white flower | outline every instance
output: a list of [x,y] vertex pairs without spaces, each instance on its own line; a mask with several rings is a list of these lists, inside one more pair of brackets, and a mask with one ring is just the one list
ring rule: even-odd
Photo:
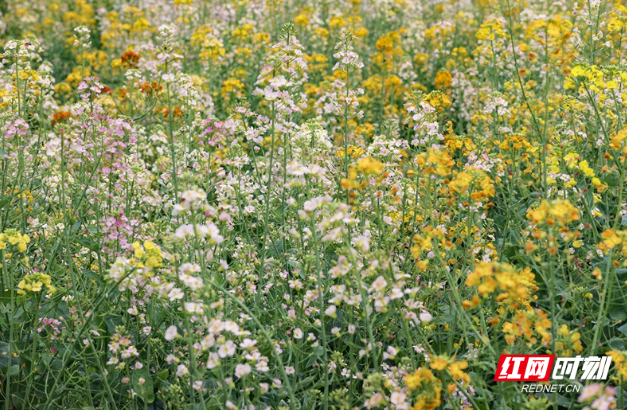
[[356,247],[364,252],[367,252],[370,248],[369,244],[369,240],[370,238],[364,235],[362,235],[355,238],[354,238],[352,242],[354,243]]
[[384,360],[385,360],[389,359],[394,360],[398,353],[398,351],[392,346],[388,346],[387,351],[383,353]]
[[314,201],[309,201],[309,200],[304,202],[304,210],[307,212],[312,212],[316,209],[317,205]]
[[294,330],[294,338],[299,339],[301,339],[302,338],[304,334],[302,330],[299,328],[298,328]]
[[235,369],[235,376],[239,378],[241,378],[251,373],[252,369],[250,365],[246,364],[238,364]]
[[186,311],[189,313],[195,314],[193,313],[199,314],[203,312],[203,305],[199,303],[187,302],[185,302],[184,306]]
[[240,347],[247,350],[253,348],[257,343],[257,341],[246,338],[240,343]]
[[203,282],[201,278],[196,277],[185,274],[179,274],[179,279],[188,287],[193,291],[195,291],[201,288],[203,284]]
[[419,315],[419,317],[421,322],[429,323],[432,319],[433,318],[431,314],[427,312],[424,312]]
[[137,356],[140,354],[134,346],[129,346],[128,348],[123,351],[122,350],[121,357],[125,359],[132,357],[130,356]]
[[268,383],[259,383],[260,390],[261,394],[265,394],[269,389],[269,387]]
[[387,281],[382,277],[384,276],[379,276],[372,284],[369,290],[369,292],[379,292],[383,290],[384,290],[387,285]]
[[189,374],[189,370],[188,369],[185,365],[181,364],[177,366],[177,376],[181,377],[186,375]]
[[403,393],[397,392],[392,393],[392,394],[390,399],[391,403],[395,405],[394,408],[397,409],[407,409],[408,405],[405,401],[407,396]]
[[174,288],[169,292],[168,297],[170,301],[179,300],[183,298],[184,296],[184,294],[182,290],[178,288]]
[[169,341],[173,340],[178,334],[176,326],[171,326],[166,330],[165,335],[165,339]]
[[257,371],[262,372],[267,372],[270,370],[268,365],[267,361],[259,361],[256,365],[256,367]]
[[201,271],[201,267],[197,264],[185,263],[179,267],[179,274],[186,274],[197,273]]
[[219,357],[223,358],[234,355],[236,350],[236,346],[234,342],[229,340],[225,344],[221,345],[218,351],[218,353]]
[[209,357],[206,366],[208,369],[212,369],[220,365],[219,355],[216,353],[213,352],[209,354]]

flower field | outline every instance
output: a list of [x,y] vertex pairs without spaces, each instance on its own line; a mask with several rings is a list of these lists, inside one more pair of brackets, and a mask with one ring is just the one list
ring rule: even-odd
[[[621,0],[423,0],[12,0],[0,3],[0,129],[0,410],[397,409],[402,410],[627,409],[627,5]],[[494,381],[500,373],[515,372],[500,355],[549,355],[558,358],[594,358],[611,364],[604,376],[583,376],[557,377],[558,363],[537,386],[561,385],[560,391],[529,392],[521,381]]]

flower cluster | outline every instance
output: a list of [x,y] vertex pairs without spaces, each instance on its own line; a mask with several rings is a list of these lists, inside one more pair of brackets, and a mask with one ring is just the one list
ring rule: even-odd
[[[8,409],[356,409],[408,409],[567,408],[611,409],[623,406],[627,308],[627,9],[621,0],[540,2],[375,0],[159,0],[126,2],[71,0],[0,1],[0,311],[0,401]],[[493,369],[502,353],[613,357],[607,380],[576,382],[583,390],[540,398],[494,381]]]

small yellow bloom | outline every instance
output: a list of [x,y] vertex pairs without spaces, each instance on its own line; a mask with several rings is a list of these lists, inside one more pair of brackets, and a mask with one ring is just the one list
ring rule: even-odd
[[357,170],[367,175],[379,175],[383,170],[385,166],[383,163],[369,156],[361,159],[357,163]]
[[447,368],[448,364],[448,358],[446,358],[442,356],[437,356],[433,357],[430,363],[430,368],[434,369],[435,370],[443,370]]

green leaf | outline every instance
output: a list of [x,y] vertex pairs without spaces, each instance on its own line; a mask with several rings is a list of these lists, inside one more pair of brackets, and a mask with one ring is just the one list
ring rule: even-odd
[[80,229],[81,225],[81,221],[78,221],[72,226],[71,231],[73,233],[77,232]]
[[627,312],[626,312],[624,307],[622,306],[618,306],[614,305],[616,306],[611,306],[609,310],[609,315],[611,319],[616,320],[623,320],[627,318]]
[[100,247],[96,244],[87,239],[83,238],[76,238],[76,242],[81,245],[95,252],[99,251]]
[[144,367],[145,368],[139,369],[134,371],[132,377],[132,384],[134,392],[147,403],[153,403],[155,399],[153,382],[148,369]]
[[324,352],[324,347],[320,345],[314,349],[314,350],[306,365],[307,368],[311,368],[314,362],[315,362],[323,356]]
[[603,179],[603,183],[604,182],[611,187],[616,187],[620,183],[620,179],[618,175],[610,174]]
[[165,369],[156,374],[156,378],[162,380],[167,380],[169,375],[169,373],[168,369]]
[[614,350],[618,350],[622,351],[625,350],[625,341],[622,339],[615,337],[608,341],[608,345]]
[[91,279],[95,281],[102,286],[105,286],[105,283],[101,276],[91,271],[87,270],[83,270],[83,275],[86,277]]
[[298,391],[307,389],[309,386],[313,384],[313,382],[317,380],[318,379],[312,376],[310,376],[300,381],[296,384],[296,390]]
[[374,328],[377,328],[385,323],[388,323],[390,318],[395,312],[392,310],[377,318],[373,325]]
[[116,331],[116,327],[119,326],[123,325],[123,322],[122,317],[118,316],[110,315],[104,318],[107,329],[110,334],[114,334]]

